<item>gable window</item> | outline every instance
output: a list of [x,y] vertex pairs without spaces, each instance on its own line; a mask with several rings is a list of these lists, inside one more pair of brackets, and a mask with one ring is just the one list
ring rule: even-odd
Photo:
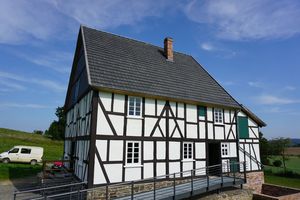
[[214,117],[215,123],[223,123],[223,110],[221,109],[216,108],[215,110],[214,108]]
[[184,160],[188,160],[193,159],[193,150],[192,146],[193,144],[189,142],[185,142],[184,144],[183,142],[183,158]]
[[222,156],[229,156],[229,144],[227,143],[222,143],[221,146],[221,150]]
[[140,162],[140,142],[127,142],[127,153],[126,164],[139,164]]
[[128,114],[129,116],[140,117],[141,115],[141,103],[142,105],[141,98],[139,97],[129,97],[128,102]]

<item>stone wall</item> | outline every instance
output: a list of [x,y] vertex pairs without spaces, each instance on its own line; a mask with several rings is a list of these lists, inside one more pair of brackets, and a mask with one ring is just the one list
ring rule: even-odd
[[250,189],[256,192],[257,193],[261,193],[263,182],[264,184],[264,173],[263,171],[260,171],[256,172],[248,172],[247,175],[247,184],[244,185],[245,188]]

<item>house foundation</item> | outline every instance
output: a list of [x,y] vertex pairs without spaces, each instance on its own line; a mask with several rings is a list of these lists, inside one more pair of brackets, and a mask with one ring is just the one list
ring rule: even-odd
[[256,192],[257,193],[261,193],[262,189],[262,185],[264,184],[264,172],[262,171],[258,171],[256,172],[248,172],[247,175],[247,183],[244,185],[246,189],[250,189]]

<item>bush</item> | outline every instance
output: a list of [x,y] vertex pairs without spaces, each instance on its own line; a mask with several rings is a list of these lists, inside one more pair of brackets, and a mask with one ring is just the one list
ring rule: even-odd
[[273,163],[274,166],[277,167],[281,167],[282,163],[283,162],[279,160],[275,160]]
[[270,160],[266,157],[262,157],[261,160],[262,164],[265,165],[270,165]]
[[285,177],[294,178],[300,178],[300,174],[291,170],[287,170],[285,171],[280,171],[273,173],[277,176]]

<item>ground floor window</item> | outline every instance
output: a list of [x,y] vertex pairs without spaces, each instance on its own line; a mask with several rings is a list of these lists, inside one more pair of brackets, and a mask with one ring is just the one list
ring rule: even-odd
[[183,159],[193,159],[193,143],[189,142],[184,142],[183,145]]
[[140,162],[140,142],[128,141],[127,144],[127,152],[126,156],[127,154],[126,163],[129,164],[139,164]]
[[222,143],[221,146],[221,150],[222,156],[229,156],[229,144],[227,143]]

